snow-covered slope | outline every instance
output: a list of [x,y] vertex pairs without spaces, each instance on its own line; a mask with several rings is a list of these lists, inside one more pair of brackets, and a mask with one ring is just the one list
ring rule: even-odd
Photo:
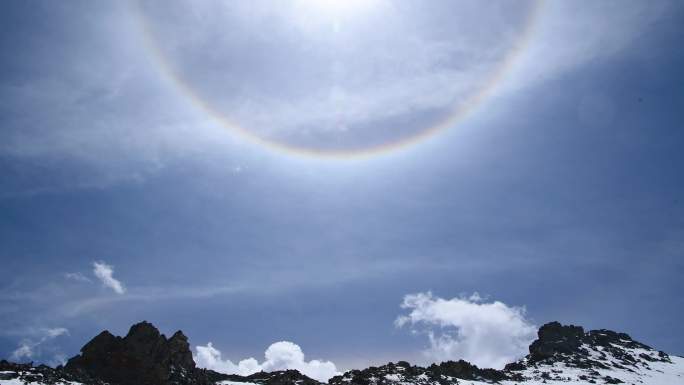
[[463,361],[434,364],[426,368],[416,367],[404,362],[348,372],[329,381],[331,385],[450,385],[457,384],[470,385],[491,383],[512,384],[611,384],[684,385],[684,358],[672,356],[631,339],[627,334],[604,330],[596,330],[585,333],[580,326],[564,326],[554,321],[541,327],[538,333],[539,338],[530,345],[530,353],[522,360],[507,365],[504,370],[482,369]]
[[543,358],[535,358],[533,353],[517,364],[509,365],[507,369],[519,369],[515,373],[520,374],[529,384],[582,383],[602,383],[615,384],[619,383],[659,385],[664,384],[684,384],[684,357],[670,356],[663,352],[652,349],[648,346],[632,340],[628,335],[615,333],[607,330],[590,331],[584,335],[579,346],[571,352],[557,352]]

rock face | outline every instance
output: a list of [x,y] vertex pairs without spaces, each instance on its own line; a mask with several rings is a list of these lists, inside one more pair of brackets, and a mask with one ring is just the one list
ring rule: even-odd
[[538,332],[538,338],[529,347],[530,354],[520,361],[506,365],[505,372],[518,372],[524,379],[539,380],[546,382],[575,380],[581,383],[616,383],[629,382],[678,384],[684,382],[684,360],[678,357],[671,357],[665,353],[633,340],[628,334],[602,329],[585,332],[582,327],[573,325],[565,326],[557,322],[552,322],[542,326]]
[[530,357],[531,361],[540,361],[546,358],[552,357],[555,353],[570,354],[578,351],[585,333],[583,327],[571,325],[565,327],[558,322],[552,322],[544,325],[538,330],[538,339],[533,342],[529,347]]
[[247,376],[231,375],[225,375],[220,379],[223,381],[229,381],[235,383],[245,383],[245,385],[255,384],[260,385],[323,385],[322,383],[302,374],[296,370],[282,370],[284,371],[264,372],[259,372]]
[[181,331],[176,332],[169,340],[163,335],[150,323],[144,321],[132,326],[126,336],[122,338],[113,335],[107,331],[103,331],[84,346],[81,350],[81,354],[70,359],[65,367],[65,371],[76,374],[87,375],[113,384],[130,385],[160,385],[186,382],[191,379],[196,383],[204,380],[196,368],[187,338]]
[[[557,322],[552,322],[542,326],[538,332],[538,339],[533,342],[528,349],[530,353],[527,359],[528,363],[547,362],[562,362],[569,363],[578,367],[606,367],[605,362],[609,354],[611,358],[610,362],[612,366],[619,365],[633,365],[639,357],[635,358],[628,351],[640,350],[658,353],[655,357],[644,353],[642,359],[669,362],[669,356],[663,352],[655,351],[650,347],[634,340],[627,334],[603,329],[590,331],[585,333],[582,327],[573,325],[564,326]],[[592,351],[599,351],[599,360],[593,359]]]
[[390,385],[399,384],[432,385],[450,385],[458,383],[458,379],[489,382],[499,382],[505,380],[515,380],[519,378],[519,374],[492,369],[481,369],[463,360],[457,361],[448,361],[437,364],[433,364],[426,368],[412,365],[402,360],[396,363],[391,363],[378,367],[372,367],[362,370],[352,370],[329,380],[329,385]]

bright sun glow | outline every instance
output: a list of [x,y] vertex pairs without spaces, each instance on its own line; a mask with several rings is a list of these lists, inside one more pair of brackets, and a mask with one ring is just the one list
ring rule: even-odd
[[330,16],[341,17],[364,12],[376,5],[377,1],[375,0],[300,0],[299,2],[301,7],[308,9],[316,13],[323,14]]

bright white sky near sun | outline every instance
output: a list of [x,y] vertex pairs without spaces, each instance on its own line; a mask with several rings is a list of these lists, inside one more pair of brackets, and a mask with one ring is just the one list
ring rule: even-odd
[[622,330],[658,348],[681,355],[684,337],[670,333],[684,321],[682,298],[684,187],[681,181],[684,101],[682,85],[684,7],[680,2],[600,1],[288,1],[7,2],[0,17],[0,263],[9,274],[0,285],[0,357],[56,363],[77,352],[85,341],[103,329],[124,335],[129,325],[146,318],[168,334],[182,328],[202,365],[239,371],[293,366],[321,379],[344,369],[405,359],[418,363],[464,357],[482,365],[499,365],[523,353],[537,325],[552,320]]

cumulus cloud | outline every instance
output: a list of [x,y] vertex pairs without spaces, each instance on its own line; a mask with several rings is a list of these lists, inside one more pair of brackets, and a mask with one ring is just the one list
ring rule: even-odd
[[94,265],[93,271],[94,275],[101,281],[103,285],[111,289],[118,294],[125,294],[125,288],[121,282],[113,277],[114,270],[112,266],[100,261],[101,262],[94,262],[93,267]]
[[526,354],[529,344],[535,337],[536,327],[525,317],[525,308],[510,306],[498,301],[488,302],[476,293],[469,297],[461,297],[446,299],[433,296],[431,292],[406,295],[401,306],[410,313],[398,317],[395,322],[396,327],[411,326],[417,332],[424,332],[429,338],[429,347],[424,352],[429,359],[437,361],[464,359],[482,367],[502,368],[506,364]]
[[233,374],[248,375],[259,371],[260,366],[257,360],[253,358],[244,359],[235,364],[231,361],[227,359],[223,360],[221,356],[221,352],[212,346],[214,345],[210,342],[205,346],[196,346],[196,354],[194,358],[198,366],[229,374]]
[[294,343],[286,341],[280,341],[269,346],[265,353],[265,360],[261,364],[254,358],[243,359],[236,364],[227,359],[222,359],[220,351],[209,342],[206,346],[196,346],[195,360],[198,366],[224,373],[233,374],[247,375],[261,371],[271,371],[295,369],[312,378],[325,382],[339,373],[334,363],[327,361],[314,360],[306,361],[301,347]]

